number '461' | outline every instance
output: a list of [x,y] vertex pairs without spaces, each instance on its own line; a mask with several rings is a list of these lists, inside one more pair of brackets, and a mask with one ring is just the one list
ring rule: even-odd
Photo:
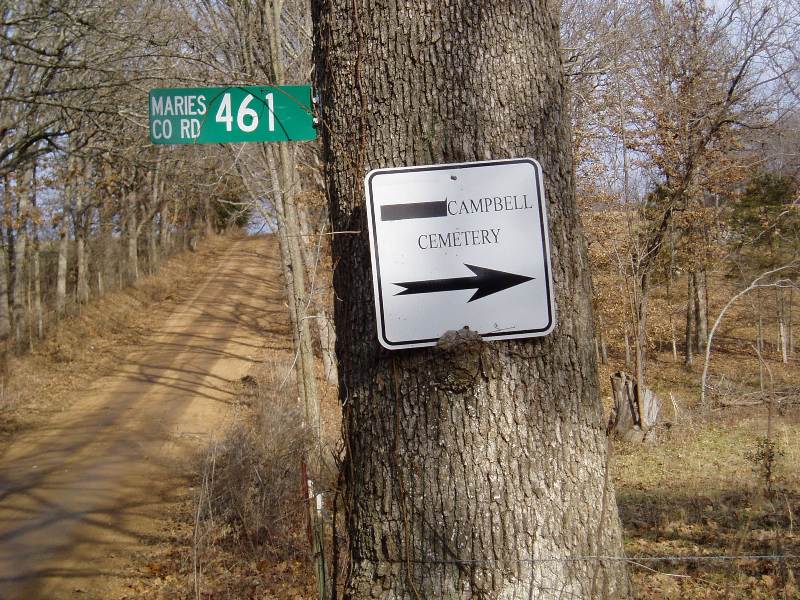
[[[255,109],[248,107],[254,98],[253,94],[247,94],[239,106],[236,112],[236,122],[237,128],[243,132],[248,133],[255,131],[258,127],[259,123],[259,116]],[[224,123],[227,132],[231,132],[233,123],[231,93],[225,93],[216,113],[215,121],[219,123]],[[274,116],[273,93],[270,93],[265,96],[268,112],[268,131],[274,131]]]

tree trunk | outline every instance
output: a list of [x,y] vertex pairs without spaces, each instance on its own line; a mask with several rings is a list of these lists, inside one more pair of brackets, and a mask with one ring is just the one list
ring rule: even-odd
[[[361,234],[333,236],[336,332],[347,454],[344,471],[347,488],[351,559],[345,599],[620,598],[629,594],[624,562],[577,558],[622,555],[621,532],[613,491],[605,476],[607,446],[597,385],[587,258],[575,200],[568,122],[558,44],[557,4],[444,0],[387,5],[370,0],[314,0],[317,88],[320,93],[330,212],[334,231],[357,230]],[[379,346],[376,330],[363,185],[363,176],[372,168],[512,157],[533,156],[542,164],[550,218],[556,303],[562,321],[547,338],[486,343],[469,336],[442,347],[391,352]]]
[[98,296],[101,296],[105,294],[107,284],[110,280],[111,265],[114,264],[113,257],[115,253],[115,244],[112,231],[113,225],[111,221],[109,211],[101,205],[97,208],[98,232],[96,239],[95,251],[96,255]]
[[786,321],[786,295],[783,289],[776,287],[776,311],[777,331],[778,347],[783,364],[788,364],[788,358],[789,354],[788,349],[788,341]]
[[207,237],[211,235],[213,231],[212,204],[209,196],[205,195],[203,198],[203,222],[204,226],[203,237]]
[[[635,308],[637,323],[635,342],[635,373],[636,385],[638,389],[646,389],[645,382],[646,360],[647,328],[648,306],[650,287],[650,278],[649,271],[643,271],[638,279],[639,287],[635,302]],[[643,412],[643,405],[639,404],[640,411],[639,420],[640,425],[646,432],[647,421]]]
[[135,286],[139,278],[138,252],[137,197],[137,192],[131,189],[127,194],[126,202],[127,236],[127,258],[126,263],[127,283]]
[[786,321],[787,325],[787,337],[788,355],[793,357],[794,351],[793,319],[793,288],[789,287],[788,312]]
[[2,382],[8,373],[8,367],[9,341],[11,330],[10,310],[8,293],[9,289],[8,284],[8,258],[2,229],[0,229],[0,382]]
[[159,236],[156,215],[163,215],[163,206],[161,205],[165,204],[163,197],[164,181],[162,174],[162,160],[163,146],[159,146],[157,152],[157,158],[155,170],[153,177],[151,193],[151,202],[152,210],[149,217],[148,228],[148,258],[150,274],[154,274],[157,270],[160,262],[159,250],[158,246]]
[[327,381],[332,385],[338,384],[338,370],[336,362],[335,349],[336,338],[334,325],[330,316],[325,308],[319,306],[317,311],[318,315],[316,321],[320,343],[324,374]]
[[696,279],[693,272],[687,275],[687,304],[685,330],[685,343],[684,364],[686,368],[690,368],[693,364],[694,344],[696,338],[694,334],[696,320],[696,312],[697,306],[696,302],[695,283]]
[[44,336],[44,318],[41,294],[41,271],[38,238],[32,250],[32,273],[33,299],[32,303],[33,323],[35,334],[37,339],[42,339]]
[[34,342],[35,338],[34,329],[34,325],[35,321],[33,312],[33,246],[32,241],[29,237],[29,242],[27,246],[25,262],[27,266],[26,283],[26,320],[27,328],[26,335],[28,350],[32,353],[35,349]]
[[[321,418],[316,383],[315,365],[309,315],[308,311],[312,301],[306,282],[306,263],[303,258],[300,221],[293,195],[299,190],[297,167],[294,157],[286,144],[261,146],[276,192],[276,209],[278,213],[282,261],[284,267],[295,346],[299,365],[297,378],[299,390],[303,397],[305,409],[305,426],[310,434],[311,448],[305,456],[310,479],[319,478],[323,460]],[[270,2],[264,12],[269,48],[269,66],[276,84],[284,84],[284,63],[280,47],[282,2]],[[326,581],[318,579],[318,585],[324,588]],[[318,555],[316,561],[320,566],[323,557]]]
[[186,220],[181,221],[182,217],[181,209],[177,200],[173,200],[171,208],[169,212],[167,240],[170,253],[174,252],[176,247],[185,248]]
[[695,306],[694,310],[695,322],[695,348],[698,353],[702,353],[705,349],[708,333],[707,302],[707,295],[706,274],[704,270],[701,272],[693,272],[691,275],[693,279],[694,296],[693,301]]
[[[311,436],[314,448],[309,465],[310,476],[314,479],[318,479],[320,466],[318,459],[320,455],[320,419],[315,377],[313,348],[309,322],[307,318],[304,266],[297,245],[297,230],[291,227],[290,219],[285,217],[287,210],[286,202],[282,199],[277,203],[280,205],[279,236],[284,278],[287,286],[287,294],[295,351],[298,355],[298,388],[305,407],[305,425]],[[284,196],[282,191],[275,194],[280,197]]]
[[673,316],[672,303],[672,291],[674,284],[674,273],[675,251],[673,237],[674,236],[670,235],[670,258],[669,271],[666,283],[667,305],[668,310],[673,362],[678,362],[677,339],[676,330]]
[[151,217],[148,222],[146,235],[147,241],[148,265],[148,274],[152,275],[157,271],[158,265],[157,234],[157,226],[155,218]]
[[[764,352],[764,345],[763,324],[762,317],[763,313],[760,307],[763,307],[763,303],[761,289],[758,289],[756,293],[757,301],[753,308],[756,313],[757,327],[757,338],[756,345],[758,356],[763,356]],[[764,381],[764,360],[759,360],[759,367],[760,383],[761,389],[763,389]]]
[[7,339],[11,331],[11,325],[9,304],[8,269],[8,259],[4,243],[2,231],[0,231],[0,344]]
[[65,190],[61,218],[58,231],[59,236],[57,266],[56,299],[56,312],[59,318],[64,316],[66,309],[66,289],[68,258],[68,247],[69,241],[68,232],[69,210],[69,202],[68,195]]
[[[12,320],[14,331],[14,338],[18,351],[22,351],[27,337],[27,312],[25,299],[26,293],[26,276],[28,271],[26,261],[26,248],[28,239],[27,224],[29,217],[29,195],[26,190],[22,190],[17,196],[17,225],[15,229],[13,249],[14,270],[12,284]],[[32,185],[32,177],[26,177],[27,181]]]
[[319,342],[324,374],[327,382],[333,385],[338,384],[338,375],[335,357],[335,331],[329,311],[329,301],[322,289],[324,276],[318,262],[321,251],[321,241],[312,229],[309,222],[308,211],[302,206],[297,208],[300,221],[301,244],[308,280],[314,282],[314,289],[308,290],[313,299],[314,321]]
[[85,224],[87,208],[85,207],[83,199],[83,190],[79,190],[76,199],[76,203],[74,217],[74,223],[77,270],[76,293],[76,299],[78,306],[88,304],[89,298],[88,263],[86,240],[86,229]]
[[627,441],[632,442],[654,441],[655,437],[653,428],[657,422],[661,406],[660,402],[651,389],[645,387],[642,393],[627,373],[620,371],[612,375],[611,380],[613,402],[608,431]]
[[281,183],[275,193],[276,207],[279,218],[279,238],[290,309],[290,319],[293,327],[295,350],[298,354],[298,387],[305,406],[305,423],[310,433],[313,447],[307,458],[310,477],[316,481],[320,474],[322,453],[321,444],[321,425],[316,383],[315,363],[309,315],[310,300],[306,283],[306,268],[302,253],[300,222],[296,205],[288,196],[287,190],[296,189],[295,165],[285,146],[277,148],[271,147],[266,150],[272,181]]
[[159,251],[161,258],[169,256],[170,252],[170,213],[169,202],[165,202],[161,208],[159,218]]
[[[40,253],[39,226],[35,219],[32,225],[31,271],[31,275],[33,286],[33,299],[32,306],[34,323],[36,338],[41,340],[44,336],[44,319],[42,301],[41,278]],[[36,198],[33,194],[32,199],[32,206],[36,209]]]
[[148,181],[150,189],[150,196],[148,205],[148,209],[140,228],[144,228],[147,256],[147,275],[153,275],[157,269],[157,228],[155,215],[158,211],[160,185],[161,147],[159,145],[158,156],[155,171],[148,173]]

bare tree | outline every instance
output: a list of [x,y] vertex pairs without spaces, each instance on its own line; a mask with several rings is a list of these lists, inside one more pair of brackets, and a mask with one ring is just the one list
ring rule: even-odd
[[[3,263],[5,314],[18,349],[23,349],[45,329],[48,314],[55,320],[107,288],[114,256],[135,282],[143,263],[152,271],[158,255],[165,255],[173,237],[191,238],[183,232],[203,220],[203,235],[220,216],[211,200],[214,181],[230,164],[209,164],[186,183],[176,183],[172,198],[164,192],[167,180],[175,181],[195,155],[179,150],[163,169],[146,139],[146,89],[176,77],[188,60],[181,51],[182,21],[171,5],[151,0],[124,2],[57,0],[50,2],[23,1],[0,4],[0,169],[4,182],[0,215],[5,227],[4,253],[9,260]],[[162,205],[172,201],[169,219],[162,218]],[[37,168],[44,174],[38,181],[31,176]],[[48,281],[42,274],[55,272],[54,282]],[[52,297],[52,311],[46,306]],[[54,255],[54,265],[46,263]]]
[[753,291],[765,288],[782,288],[793,289],[797,287],[797,283],[789,279],[785,278],[769,281],[768,278],[788,269],[796,267],[797,263],[793,262],[767,271],[761,274],[750,282],[750,284],[732,296],[720,312],[715,321],[709,333],[706,345],[704,364],[701,383],[700,401],[701,405],[705,405],[706,399],[707,381],[710,362],[713,338],[725,314],[740,298]]
[[[798,16],[792,5],[754,1],[707,4],[702,1],[638,0],[591,3],[572,0],[564,3],[566,52],[573,91],[573,114],[576,125],[579,168],[586,174],[579,190],[582,198],[609,198],[607,205],[626,214],[630,256],[619,261],[628,280],[638,385],[644,385],[650,291],[658,271],[675,268],[674,259],[692,258],[680,266],[690,271],[692,298],[687,298],[688,334],[687,350],[704,344],[706,326],[705,271],[718,256],[708,251],[719,244],[718,231],[713,226],[719,219],[716,198],[742,176],[741,140],[754,130],[772,126],[785,110],[787,97],[792,93],[791,78],[797,67]],[[680,249],[667,266],[662,259],[664,247]]]

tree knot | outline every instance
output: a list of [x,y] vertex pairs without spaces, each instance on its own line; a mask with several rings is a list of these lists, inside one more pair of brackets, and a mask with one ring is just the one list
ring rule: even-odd
[[466,326],[462,329],[448,331],[440,337],[434,349],[434,357],[433,372],[437,385],[453,393],[463,393],[473,388],[482,372],[481,356],[485,343],[479,334]]

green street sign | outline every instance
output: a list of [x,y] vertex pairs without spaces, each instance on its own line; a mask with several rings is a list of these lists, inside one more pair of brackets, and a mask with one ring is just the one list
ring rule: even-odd
[[149,127],[150,139],[153,144],[198,144],[240,142],[308,141],[316,139],[317,132],[314,126],[310,86],[232,86],[228,87],[156,89],[149,91]]

